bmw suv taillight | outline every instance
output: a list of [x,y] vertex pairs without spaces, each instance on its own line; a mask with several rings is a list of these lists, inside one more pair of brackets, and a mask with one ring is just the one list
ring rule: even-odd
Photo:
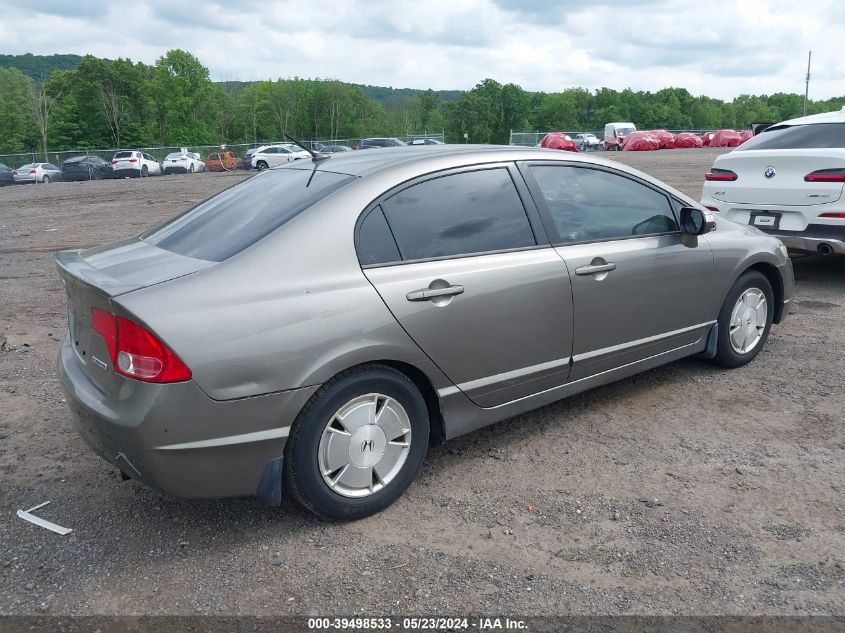
[[114,315],[98,308],[92,308],[92,329],[102,337],[107,345],[114,369],[119,374],[141,381],[159,383],[165,383],[189,380],[192,374],[184,362],[151,332],[142,326],[128,319]]
[[714,168],[711,168],[711,170],[705,174],[705,181],[736,181],[738,177],[736,173],[730,170]]
[[803,178],[807,182],[844,183],[845,183],[845,169],[841,168],[834,168],[832,169],[824,169],[815,171],[808,174]]

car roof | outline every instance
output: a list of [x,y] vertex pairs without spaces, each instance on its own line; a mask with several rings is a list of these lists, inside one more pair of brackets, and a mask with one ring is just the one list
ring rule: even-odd
[[801,117],[777,123],[768,129],[784,126],[805,125],[809,124],[832,123],[845,123],[845,106],[840,110]]
[[[634,175],[671,192],[683,200],[691,200],[687,196],[655,178],[617,161],[597,157],[592,154],[583,154],[543,148],[501,145],[444,144],[440,145],[429,145],[413,148],[409,146],[383,148],[377,152],[355,151],[334,154],[310,168],[361,177],[392,170],[403,171],[412,168],[421,175],[427,173],[447,169],[501,162],[528,161],[559,161],[603,166]],[[304,169],[302,160],[273,169]]]

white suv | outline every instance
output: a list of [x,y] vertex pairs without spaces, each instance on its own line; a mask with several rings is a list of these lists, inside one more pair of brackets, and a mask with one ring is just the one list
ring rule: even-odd
[[261,171],[268,168],[284,164],[295,160],[311,158],[311,155],[303,149],[293,144],[278,144],[276,145],[262,146],[256,149],[251,158],[252,166]]
[[113,174],[114,178],[131,177],[146,177],[150,175],[162,175],[161,165],[151,155],[138,151],[119,151],[115,153],[111,162]]
[[731,220],[752,226],[778,237],[790,249],[812,253],[845,255],[845,200],[842,195],[845,184],[845,107],[840,111],[820,114],[789,120],[770,127],[730,152],[718,157],[705,177],[701,203]]

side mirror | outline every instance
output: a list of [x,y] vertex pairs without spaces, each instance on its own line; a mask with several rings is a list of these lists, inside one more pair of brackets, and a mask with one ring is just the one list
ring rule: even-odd
[[684,234],[693,235],[702,235],[712,231],[715,227],[715,219],[713,215],[692,207],[683,207],[680,211],[681,229]]

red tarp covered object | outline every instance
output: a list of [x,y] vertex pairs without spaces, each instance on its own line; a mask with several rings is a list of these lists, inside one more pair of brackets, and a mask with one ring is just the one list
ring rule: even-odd
[[740,132],[740,142],[743,143],[753,137],[753,132],[750,130],[744,130]]
[[640,131],[636,131],[628,135],[623,142],[621,149],[624,151],[648,151],[659,150],[661,146],[660,140],[652,135],[648,132]]
[[714,132],[706,132],[701,135],[702,143],[703,141],[703,146],[710,146],[713,138],[714,136]]
[[709,146],[716,147],[736,147],[741,144],[740,134],[733,130],[719,130],[713,133],[713,137]]
[[675,135],[663,129],[655,130],[648,131],[648,134],[656,138],[660,141],[660,149],[673,149],[675,145],[674,141]]
[[674,140],[674,146],[677,148],[701,148],[704,144],[703,139],[694,134],[688,132],[684,132],[675,135]]
[[544,136],[540,144],[540,146],[544,148],[555,149],[566,151],[577,152],[578,150],[574,141],[567,135],[560,132],[552,132]]

